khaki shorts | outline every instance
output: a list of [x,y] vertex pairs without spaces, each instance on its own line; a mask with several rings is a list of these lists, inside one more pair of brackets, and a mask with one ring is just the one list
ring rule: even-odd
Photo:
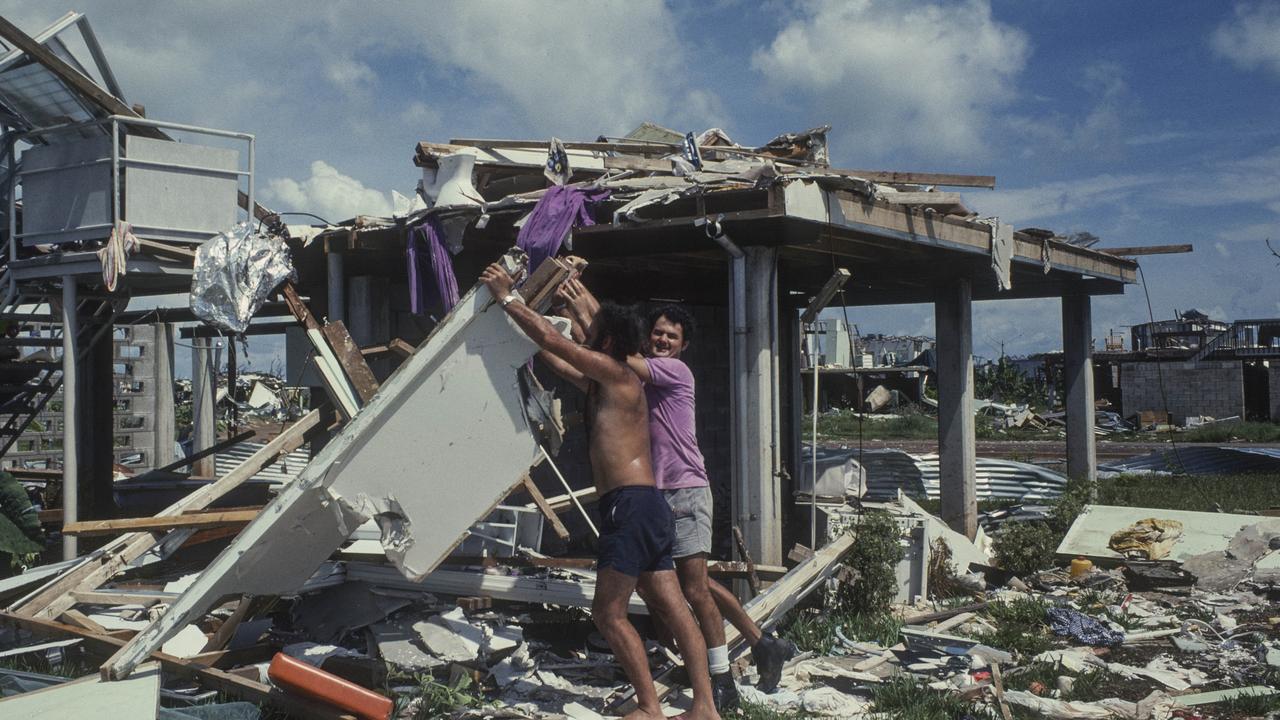
[[699,554],[710,554],[712,546],[712,523],[713,501],[710,486],[663,490],[662,493],[670,506],[674,517],[675,531],[671,554],[673,558],[678,559]]

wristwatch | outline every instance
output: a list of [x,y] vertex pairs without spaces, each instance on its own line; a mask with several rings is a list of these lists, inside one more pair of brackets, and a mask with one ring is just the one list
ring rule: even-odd
[[523,297],[516,291],[512,291],[503,297],[500,301],[500,307],[504,309],[513,302],[519,302],[523,304],[525,302]]

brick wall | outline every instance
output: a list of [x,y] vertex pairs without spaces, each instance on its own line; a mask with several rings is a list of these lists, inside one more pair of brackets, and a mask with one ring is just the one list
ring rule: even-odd
[[[1219,418],[1245,415],[1243,371],[1242,364],[1237,361],[1216,361],[1191,364],[1177,361],[1163,363],[1145,362],[1123,364],[1121,370],[1122,412],[1126,417],[1144,411],[1161,411],[1166,405],[1175,423],[1183,423],[1188,416],[1204,415]],[[1161,392],[1161,375],[1163,379],[1164,397]]]

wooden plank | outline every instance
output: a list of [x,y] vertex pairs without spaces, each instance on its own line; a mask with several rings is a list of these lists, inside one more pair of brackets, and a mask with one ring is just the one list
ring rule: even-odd
[[[150,658],[160,662],[165,669],[179,676],[198,681],[203,685],[250,702],[269,704],[298,718],[320,718],[328,720],[357,720],[354,716],[341,713],[330,706],[285,694],[264,684],[233,675],[229,673],[160,652],[154,652]],[[116,637],[95,633],[70,625],[49,620],[27,617],[8,612],[0,612],[0,620],[22,627],[37,635],[45,637],[77,637],[98,652],[108,654],[125,645],[127,641]]]
[[[575,507],[573,500],[575,499],[579,502],[585,504],[593,502],[598,499],[598,490],[593,486],[574,491],[571,498],[568,493],[554,496],[546,499],[549,506],[554,512],[559,513],[567,512]],[[528,503],[527,508],[534,509],[533,503]]]
[[1192,244],[1174,244],[1170,245],[1139,246],[1131,247],[1105,248],[1094,247],[1090,249],[1109,255],[1127,257],[1162,254],[1192,253],[1194,249]]
[[894,184],[937,185],[959,187],[977,187],[994,189],[996,185],[996,178],[992,176],[934,173],[869,170],[857,170],[833,168],[820,168],[816,172],[859,178],[881,183]]
[[733,527],[733,534],[738,553],[746,564],[747,570],[747,579],[753,596],[759,594],[761,590],[761,586],[759,578],[755,572],[754,562],[752,558],[740,528],[736,524]]
[[[55,618],[75,602],[70,592],[95,590],[121,570],[155,545],[157,540],[150,532],[125,535],[85,557],[83,561],[11,606],[9,611],[21,615]],[[299,447],[313,434],[325,430],[321,425],[321,411],[314,409],[221,479],[197,490],[162,511],[161,515],[176,515],[186,510],[206,508],[219,498],[239,486],[258,472]]]
[[406,358],[413,354],[414,348],[412,345],[400,338],[394,338],[387,344],[368,347],[360,350],[361,354],[366,357],[376,357],[387,354],[393,354],[398,356],[402,359]]
[[367,404],[377,392],[379,384],[342,320],[333,320],[323,326],[322,331],[332,349],[334,354],[363,403]]
[[154,531],[181,528],[204,528],[235,524],[247,524],[259,514],[259,509],[244,511],[217,511],[185,513],[175,516],[163,516],[84,521],[64,525],[63,534],[83,536],[114,534],[124,532]]
[[246,596],[242,596],[233,612],[210,637],[200,654],[223,650],[243,620],[248,617],[253,603],[253,598]]
[[882,199],[891,204],[935,205],[953,206],[963,204],[960,194],[952,192],[887,192],[880,195]]
[[320,330],[320,325],[298,294],[296,288],[291,281],[287,281],[281,286],[280,291],[289,310],[303,327],[309,330]]
[[522,481],[525,489],[529,494],[534,504],[551,524],[553,530],[560,539],[566,541],[570,539],[570,533],[559,518],[556,512],[551,508],[546,499],[528,474],[525,474]]
[[83,613],[74,609],[68,609],[63,613],[62,617],[71,624],[97,634],[107,634],[106,629],[88,617]]
[[77,604],[112,605],[130,605],[134,604],[146,606],[158,602],[168,602],[176,597],[177,593],[151,592],[144,591],[124,592],[118,591],[71,591],[72,595]]

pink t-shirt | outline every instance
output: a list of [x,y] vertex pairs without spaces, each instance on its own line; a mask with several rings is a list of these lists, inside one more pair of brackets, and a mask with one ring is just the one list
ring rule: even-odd
[[646,362],[651,378],[645,389],[650,418],[651,455],[656,484],[659,489],[674,489],[709,486],[704,459],[697,444],[695,418],[694,380],[690,369],[681,360],[668,358],[646,358]]

